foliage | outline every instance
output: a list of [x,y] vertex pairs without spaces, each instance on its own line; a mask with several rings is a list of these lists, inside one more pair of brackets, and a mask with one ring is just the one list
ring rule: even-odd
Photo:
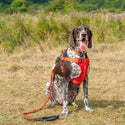
[[124,0],[121,6],[122,10],[125,10],[125,2]]
[[125,28],[125,14],[105,14],[101,13],[95,14],[87,13],[89,14],[84,14],[80,12],[71,12],[67,14],[56,13],[52,13],[46,14],[43,9],[42,11],[35,15],[35,16],[27,14],[24,15],[20,13],[16,14],[16,13],[9,16],[7,15],[0,15],[0,45],[5,51],[12,52],[15,48],[19,46],[23,46],[28,47],[34,43],[38,43],[39,45],[40,41],[41,41],[50,46],[55,46],[62,44],[67,44],[69,41],[72,30],[74,27],[82,24],[86,25],[92,29],[93,33],[93,41],[97,43],[104,43],[108,42],[109,43],[113,43],[125,39],[125,34],[124,36]]
[[88,12],[92,11],[97,10],[98,6],[93,4],[81,4],[81,10],[83,10]]
[[5,4],[12,4],[10,3],[14,0],[0,0],[0,2],[1,2]]
[[90,4],[97,5],[99,9],[100,8],[104,8],[102,7],[107,8],[105,7],[110,8],[110,7],[117,8],[121,8],[121,6],[123,2],[123,0],[84,0],[84,4]]
[[46,3],[50,1],[51,0],[26,0],[30,2],[31,1],[35,3]]
[[47,12],[51,12],[49,11],[53,12],[57,12],[60,11],[69,12],[73,11],[76,7],[76,2],[73,0],[67,0],[69,1],[65,0],[53,0],[49,2],[51,4],[46,8]]
[[25,0],[14,0],[11,4],[11,8],[13,12],[23,12],[27,11],[28,7],[28,2]]
[[2,8],[3,4],[4,3],[0,3],[0,10]]
[[[30,26],[22,21],[25,19],[18,14],[19,15],[14,15],[10,17],[4,17],[5,20],[2,19],[0,22],[0,26],[1,34],[0,33],[1,38],[0,39],[0,44],[1,42],[3,46],[6,51],[10,51],[15,49],[16,46],[22,44],[25,40],[25,36],[26,38],[29,34],[29,27],[27,26]],[[12,21],[13,23],[10,22]]]
[[[28,2],[39,3],[46,3],[50,1],[51,0],[27,0]],[[0,0],[2,3],[7,4],[11,4],[12,1],[15,1],[13,0]]]
[[[75,10],[80,11],[87,11],[87,12],[95,10],[104,9],[108,9],[112,12],[116,12],[125,11],[125,1],[123,0],[24,0],[27,1],[29,4],[29,8],[25,7],[26,8],[21,8],[21,10],[29,12],[30,10],[31,14],[33,11],[33,13],[37,10],[43,8],[45,8],[46,4],[48,6],[46,10],[48,11],[46,12],[60,11],[67,12],[71,12]],[[0,5],[0,11],[8,13],[11,13],[9,12],[10,4],[15,0],[1,0],[1,2],[0,3],[3,3],[2,7],[1,4]]]
[[99,8],[103,6],[104,2],[104,0],[85,0],[84,3],[84,4],[91,5],[95,5]]

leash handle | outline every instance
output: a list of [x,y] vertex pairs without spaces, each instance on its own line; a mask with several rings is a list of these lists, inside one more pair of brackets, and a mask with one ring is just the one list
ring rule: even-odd
[[29,120],[42,121],[52,121],[57,119],[58,117],[59,119],[59,115],[46,117],[45,117],[31,118],[26,116],[26,114],[29,114],[34,113],[41,110],[41,109],[45,107],[49,100],[51,95],[52,87],[52,81],[53,69],[51,72],[51,77],[50,86],[50,90],[49,95],[47,99],[43,105],[39,108],[35,110],[28,112],[26,112],[22,113],[22,115],[25,119]]
[[59,118],[59,115],[54,115],[56,116],[43,117],[41,117],[35,118],[35,121],[53,121]]

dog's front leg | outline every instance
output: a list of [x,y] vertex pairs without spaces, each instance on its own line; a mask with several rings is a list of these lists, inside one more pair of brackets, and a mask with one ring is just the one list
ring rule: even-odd
[[63,110],[61,114],[63,116],[68,116],[68,108],[67,110],[68,102],[68,87],[69,81],[68,80],[64,80],[63,87]]
[[93,112],[93,108],[92,110],[89,106],[88,99],[88,74],[83,82],[83,86],[84,94],[84,100],[85,110],[88,112]]

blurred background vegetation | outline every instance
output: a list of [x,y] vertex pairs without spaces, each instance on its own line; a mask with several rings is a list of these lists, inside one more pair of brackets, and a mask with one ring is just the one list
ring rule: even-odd
[[12,53],[16,48],[21,46],[25,47],[29,47],[34,44],[39,44],[42,48],[42,44],[45,43],[46,45],[51,47],[56,45],[57,46],[61,44],[68,43],[71,33],[72,29],[76,26],[83,24],[89,26],[93,33],[93,41],[96,43],[116,43],[125,39],[125,12],[124,14],[125,8],[125,1],[121,0],[0,0],[0,53],[4,52],[4,51]]
[[[39,10],[46,7],[47,5],[47,10],[50,11],[56,11],[60,10],[63,11],[67,11],[67,9],[74,9],[78,11],[83,11],[81,10],[88,11],[103,9],[109,9],[109,11],[116,12],[120,12],[125,10],[125,1],[123,0],[0,0],[0,11],[6,13],[12,13],[14,11],[18,12],[17,11],[21,12],[24,11],[24,12],[33,11]],[[69,7],[71,8],[66,8]]]

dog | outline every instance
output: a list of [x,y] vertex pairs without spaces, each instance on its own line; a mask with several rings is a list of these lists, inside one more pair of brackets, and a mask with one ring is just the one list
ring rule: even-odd
[[[47,108],[52,108],[53,106],[58,104],[63,105],[63,109],[61,115],[64,116],[68,116],[68,111],[67,106],[70,104],[72,104],[80,91],[80,84],[75,84],[71,81],[74,79],[80,76],[81,72],[81,67],[76,63],[72,61],[63,60],[62,62],[61,57],[63,54],[63,57],[67,58],[78,59],[84,59],[88,58],[87,53],[87,45],[88,47],[88,48],[92,48],[92,32],[88,27],[84,25],[81,25],[75,28],[74,28],[71,35],[70,44],[69,46],[64,53],[62,53],[55,65],[53,67],[52,87],[52,92],[50,97],[51,103],[52,104],[47,105]],[[92,110],[89,106],[88,99],[88,82],[89,64],[86,70],[87,71],[85,77],[82,82],[83,83],[84,99],[85,110],[89,112],[93,112],[93,108]],[[46,87],[46,93],[48,97],[50,90],[50,82],[47,82]],[[77,53],[81,54],[82,55],[78,55]],[[63,66],[63,70],[62,68]]]

